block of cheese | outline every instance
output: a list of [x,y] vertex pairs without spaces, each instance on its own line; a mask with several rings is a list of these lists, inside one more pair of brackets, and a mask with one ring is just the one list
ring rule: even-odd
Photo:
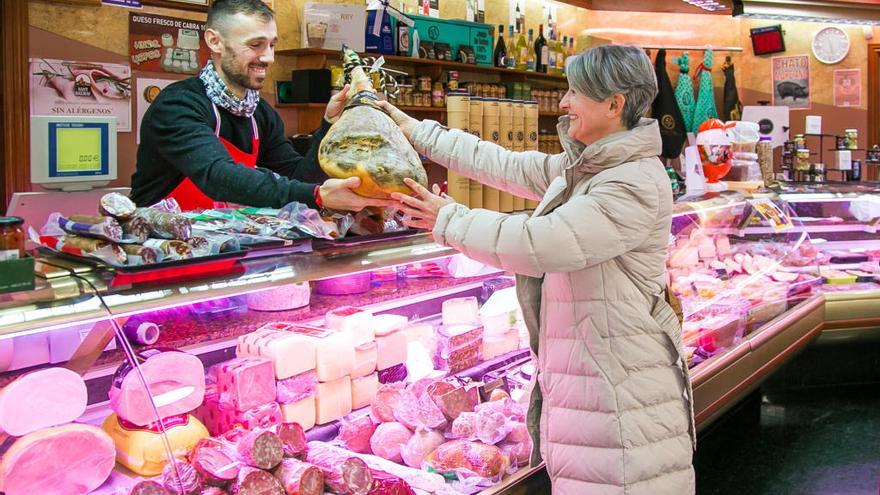
[[353,368],[350,374],[351,378],[354,379],[368,375],[376,371],[377,359],[377,345],[376,341],[371,341],[355,348],[355,360]]
[[69,369],[56,367],[29,372],[19,377],[0,390],[0,430],[10,435],[21,436],[44,428],[72,422],[81,416],[85,411],[88,399],[86,385],[82,377]]
[[316,421],[317,424],[325,424],[343,417],[352,411],[352,399],[351,380],[349,376],[344,376],[336,380],[328,382],[319,383],[315,399]]
[[236,352],[237,356],[257,356],[272,360],[276,379],[281,380],[315,369],[315,350],[312,342],[294,333],[264,327],[254,332],[239,337]]
[[[143,426],[134,425],[120,418],[115,414],[111,414],[104,422],[102,428],[110,435],[116,447],[116,461],[138,474],[144,476],[154,476],[161,473],[167,461],[167,456],[159,425],[155,423]],[[165,431],[174,457],[185,457],[200,439],[207,437],[209,433],[203,424],[191,415],[184,414],[163,419]]]
[[407,358],[407,340],[406,333],[402,331],[397,331],[385,335],[376,337],[377,347],[377,370],[383,370],[402,363],[405,363]]
[[385,335],[402,330],[407,326],[409,320],[405,316],[390,314],[374,315],[373,322],[376,337]]
[[271,360],[255,357],[240,357],[216,365],[215,372],[218,393],[222,402],[230,402],[233,407],[240,411],[244,411],[263,404],[274,401],[276,396],[274,367]]
[[308,397],[297,402],[280,405],[284,423],[294,422],[300,424],[304,430],[308,430],[314,426],[316,422],[316,401],[315,397]]
[[309,305],[310,300],[311,288],[308,282],[293,283],[246,295],[246,299],[249,309],[260,311],[270,311],[291,310]]
[[115,374],[108,394],[112,409],[123,419],[138,425],[145,425],[157,420],[152,408],[151,401],[155,404],[161,418],[190,412],[202,403],[205,391],[205,376],[204,367],[199,358],[188,353],[171,349],[149,348],[141,350],[136,353],[140,369],[149,384],[151,397],[143,386],[139,376],[128,361],[120,365]]
[[325,314],[325,326],[330,329],[340,332],[345,332],[350,334],[354,346],[361,345],[374,339],[375,335],[373,324],[373,314],[371,312],[350,306],[343,306],[330,311]]
[[322,328],[306,326],[297,324],[292,326],[289,331],[296,333],[312,343],[315,351],[316,370],[319,382],[326,382],[333,381],[350,374],[353,368],[355,359],[354,345],[348,332],[338,332]]
[[442,324],[447,325],[468,324],[479,325],[479,307],[477,299],[473,296],[467,297],[453,298],[443,301],[442,306]]
[[517,329],[512,329],[505,333],[499,337],[484,337],[483,342],[482,355],[482,359],[488,360],[519,349],[519,335]]
[[428,323],[417,323],[408,325],[405,329],[408,341],[421,343],[427,347],[432,341],[434,334],[434,328],[432,324]]
[[375,396],[379,386],[378,373],[372,373],[372,374],[352,380],[351,385],[352,408],[357,409],[369,405]]
[[0,491],[8,495],[63,494],[87,494],[98,488],[108,479],[115,465],[115,452],[113,440],[101,429],[91,425],[79,424],[70,424],[39,430],[17,439],[4,454],[0,463]]

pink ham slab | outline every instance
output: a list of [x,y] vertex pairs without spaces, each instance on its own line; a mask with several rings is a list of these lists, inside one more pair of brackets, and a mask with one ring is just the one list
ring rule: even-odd
[[23,375],[0,390],[0,430],[14,436],[21,436],[44,428],[72,422],[84,413],[87,405],[87,392],[85,383],[79,374],[64,368],[48,368]]
[[45,429],[26,435],[15,442],[0,462],[0,489],[7,495],[84,495],[101,486],[113,470],[116,454],[113,442],[109,435],[99,428],[90,425],[70,424]]
[[[203,401],[205,390],[205,378],[203,364],[197,357],[182,351],[159,349],[147,349],[138,353],[140,366],[148,384],[161,418],[187,413],[198,407]],[[126,362],[116,372],[109,394],[111,407],[119,417],[141,427],[157,420],[150,403],[150,398],[141,381],[131,365]]]

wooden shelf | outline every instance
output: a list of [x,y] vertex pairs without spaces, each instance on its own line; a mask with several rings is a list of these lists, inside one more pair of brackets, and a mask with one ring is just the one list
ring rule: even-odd
[[[435,67],[441,69],[485,73],[496,73],[513,76],[520,80],[531,79],[537,79],[567,83],[566,77],[548,74],[502,68],[491,66],[478,65],[447,61],[427,59],[419,59],[408,57],[363,53],[359,55],[375,57],[383,56],[386,62],[390,64],[403,64],[417,66]],[[335,50],[311,48],[276,50],[276,55],[303,57],[312,57],[319,61],[323,57],[323,66],[329,61],[340,61],[340,52]]]
[[[435,113],[446,114],[446,107],[405,106],[398,106],[397,108],[407,113]],[[279,108],[318,109],[324,109],[327,105],[324,103],[277,103],[274,107]],[[538,116],[545,117],[558,117],[566,114],[564,113],[552,112],[540,112]]]

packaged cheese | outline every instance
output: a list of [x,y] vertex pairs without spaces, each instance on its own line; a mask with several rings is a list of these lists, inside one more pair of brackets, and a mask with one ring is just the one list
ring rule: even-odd
[[[167,461],[164,444],[160,432],[160,427],[156,422],[141,427],[120,418],[115,414],[111,414],[104,422],[102,428],[110,435],[116,447],[116,458],[118,462],[138,474],[144,476],[154,476],[160,474]],[[163,419],[168,441],[175,457],[184,457],[200,439],[207,437],[209,433],[203,424],[191,415],[184,414]]]
[[280,404],[283,420],[286,423],[294,422],[300,424],[305,431],[316,425],[316,398],[312,396],[293,403],[285,404]]
[[373,324],[376,336],[381,336],[402,330],[407,326],[409,320],[405,316],[390,314],[374,315]]
[[351,373],[354,367],[355,357],[354,344],[351,339],[348,332],[338,332],[327,329],[296,324],[292,326],[289,331],[296,333],[312,343],[315,353],[315,359],[317,375],[320,382],[327,382],[336,380]]
[[378,347],[376,341],[372,341],[355,348],[355,361],[350,376],[354,379],[366,376],[376,371],[377,361],[377,351]]
[[330,329],[340,332],[347,332],[351,337],[352,343],[355,347],[366,343],[373,340],[375,336],[373,324],[373,320],[374,316],[371,312],[350,306],[344,306],[331,310],[325,314],[325,326]]
[[479,316],[479,307],[476,297],[472,296],[468,297],[446,299],[442,304],[442,324],[447,325],[468,324],[479,325],[480,321]]
[[357,409],[369,405],[375,396],[379,386],[378,372],[371,374],[351,381],[352,408]]
[[[275,323],[273,328],[268,325],[256,331],[239,337],[236,352],[237,356],[255,356],[270,359],[273,363],[275,379],[282,380],[316,368],[314,343],[296,334],[277,329],[280,325]],[[285,329],[291,326],[285,324]]]
[[351,380],[349,376],[344,376],[336,380],[329,382],[319,383],[315,399],[316,421],[317,424],[325,424],[343,417],[352,411],[352,397]]
[[376,369],[383,370],[402,363],[405,363],[407,359],[407,340],[406,333],[402,331],[398,331],[376,337],[377,347],[377,360]]

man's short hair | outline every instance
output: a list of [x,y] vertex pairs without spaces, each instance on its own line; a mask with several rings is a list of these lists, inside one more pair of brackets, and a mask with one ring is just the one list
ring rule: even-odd
[[243,14],[249,16],[256,16],[260,18],[266,23],[274,19],[274,12],[261,0],[214,0],[208,11],[206,27],[219,30],[225,25],[227,19],[237,14]]

